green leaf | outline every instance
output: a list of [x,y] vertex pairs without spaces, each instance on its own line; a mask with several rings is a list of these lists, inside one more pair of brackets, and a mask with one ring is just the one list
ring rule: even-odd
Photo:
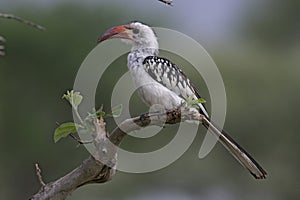
[[60,139],[68,136],[69,134],[77,132],[77,126],[79,126],[72,122],[69,122],[61,124],[58,128],[56,128],[54,135],[54,141],[55,143],[60,140]]
[[186,101],[187,105],[187,107],[190,107],[197,108],[198,110],[199,106],[198,104],[201,103],[205,103],[206,101],[206,100],[202,98],[196,99],[193,98],[193,96],[186,96],[188,97],[184,97]]
[[198,101],[198,103],[206,103],[206,100],[202,98],[200,98],[196,101]]
[[106,114],[103,110],[103,103],[98,110],[97,109],[96,114],[98,119],[103,118],[104,118]]
[[121,115],[123,107],[122,104],[118,104],[120,105],[114,106],[111,110],[111,115],[114,117],[119,117]]
[[81,92],[74,92],[72,89],[71,91],[67,91],[67,93],[63,95],[63,97],[62,98],[67,100],[76,111],[81,102],[83,98],[83,96],[79,93]]

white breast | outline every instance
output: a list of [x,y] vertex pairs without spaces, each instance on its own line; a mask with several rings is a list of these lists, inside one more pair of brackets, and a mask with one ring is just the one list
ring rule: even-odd
[[183,101],[185,100],[181,98],[176,94],[164,86],[157,82],[144,70],[143,66],[136,66],[130,69],[130,71],[134,82],[137,88],[139,94],[142,99],[148,106],[152,106],[153,105],[158,104],[169,110],[172,109],[176,108],[181,105]]

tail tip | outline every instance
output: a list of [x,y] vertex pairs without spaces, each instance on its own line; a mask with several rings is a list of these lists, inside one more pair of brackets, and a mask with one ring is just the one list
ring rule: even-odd
[[266,171],[262,171],[262,172],[258,174],[250,172],[254,177],[256,179],[266,179],[268,174],[267,173]]

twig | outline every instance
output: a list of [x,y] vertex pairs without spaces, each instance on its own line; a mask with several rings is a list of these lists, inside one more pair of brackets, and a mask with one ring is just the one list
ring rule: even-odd
[[[5,55],[5,51],[3,50],[5,50],[5,46],[4,45],[0,45],[0,56],[4,56]],[[0,36],[0,43],[4,43],[6,41],[4,37]]]
[[[45,30],[45,28],[44,27],[40,25],[30,21],[17,16],[12,14],[0,13],[0,18],[11,19],[13,19],[19,22],[23,23],[27,25],[35,28],[39,30]],[[4,56],[5,54],[4,48],[5,49],[4,45],[0,45],[0,56]],[[4,37],[0,36],[0,43],[4,43],[5,41]]]
[[70,137],[74,139],[74,140],[80,144],[89,144],[93,143],[93,140],[87,141],[83,141],[79,139],[79,138],[72,134],[69,134]]
[[45,30],[45,28],[44,27],[40,25],[30,21],[17,16],[12,14],[0,13],[0,18],[13,19],[20,22],[32,27],[33,27],[39,30]]
[[40,169],[38,164],[36,162],[35,166],[36,170],[36,174],[39,180],[39,181],[42,186],[43,189],[46,185],[43,180],[42,177],[41,173],[41,169]]
[[0,36],[0,42],[4,43],[6,41],[4,37]]
[[171,6],[173,6],[173,0],[157,0]]
[[81,124],[85,124],[80,115],[78,111],[77,107],[73,107],[73,104],[72,106],[76,116],[80,122]]

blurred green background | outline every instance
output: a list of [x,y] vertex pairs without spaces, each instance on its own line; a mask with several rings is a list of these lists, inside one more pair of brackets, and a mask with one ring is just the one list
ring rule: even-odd
[[[145,174],[130,174],[118,172],[111,182],[101,185],[96,184],[85,186],[76,191],[68,199],[96,199],[146,199],[185,199],[189,200],[200,199],[212,200],[257,199],[271,200],[288,199],[299,199],[300,193],[300,144],[299,124],[300,76],[300,1],[288,0],[268,0],[247,2],[234,0],[222,1],[175,1],[175,7],[168,7],[156,1],[121,0],[107,1],[46,1],[2,1],[0,13],[12,13],[45,26],[47,30],[43,32],[11,20],[0,19],[0,34],[6,38],[6,56],[0,58],[0,153],[1,157],[0,172],[0,199],[27,199],[40,188],[35,174],[34,163],[38,162],[42,169],[45,181],[50,182],[64,175],[78,165],[89,155],[84,147],[78,147],[73,140],[68,138],[54,144],[52,138],[56,123],[73,120],[70,106],[60,98],[66,90],[71,89],[78,69],[83,60],[94,47],[98,36],[112,26],[134,20],[139,20],[151,25],[175,29],[192,36],[206,48],[216,63],[222,75],[226,87],[228,110],[225,128],[265,167],[269,174],[266,180],[255,180],[218,144],[208,156],[200,160],[197,156],[203,137],[204,129],[200,128],[197,138],[187,152],[173,164],[161,170]],[[109,110],[109,99],[104,94],[109,92],[102,83],[113,85],[115,75],[126,72],[125,56],[115,63],[117,70],[107,70],[107,81],[100,82],[97,101]],[[174,127],[165,129],[163,134],[153,139],[147,146],[160,146],[161,142],[173,137]],[[204,94],[205,99],[209,98],[204,84],[192,71],[185,67],[185,72]],[[124,145],[131,149],[143,149],[140,140],[127,139]],[[132,108],[133,114],[146,109],[136,97],[131,102],[139,105],[136,110]],[[185,62],[175,58],[180,64]]]

